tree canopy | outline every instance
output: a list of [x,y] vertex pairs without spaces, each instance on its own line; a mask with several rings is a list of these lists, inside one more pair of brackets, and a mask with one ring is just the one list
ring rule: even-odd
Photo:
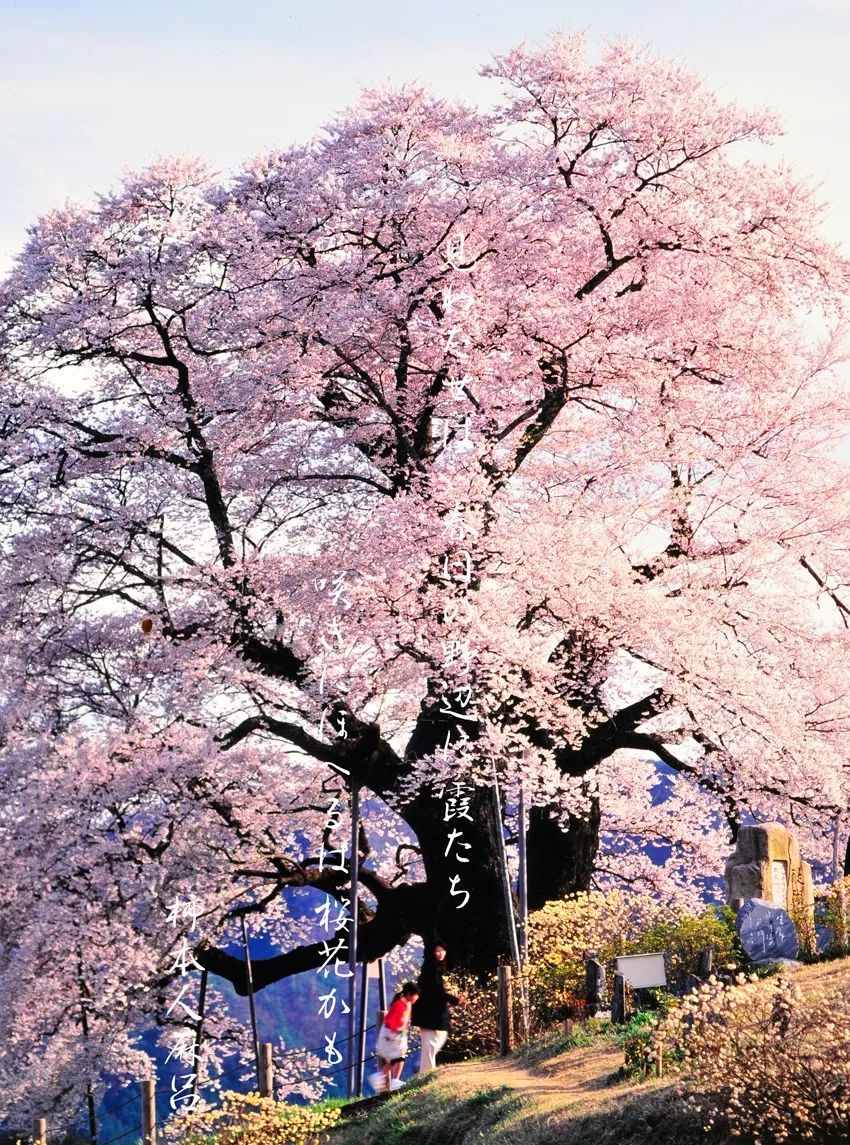
[[[774,815],[805,825],[815,849],[847,803],[848,548],[847,385],[841,374],[848,265],[818,231],[815,193],[757,150],[779,131],[772,118],[720,103],[695,76],[624,44],[588,63],[580,37],[558,37],[540,49],[518,48],[484,68],[503,94],[484,112],[411,87],[370,92],[308,144],[260,156],[227,178],[187,159],[163,159],[89,205],[68,205],[40,219],[0,292],[2,573],[2,831],[6,868],[0,911],[6,1068],[27,1054],[30,1084],[53,1094],[77,1084],[81,997],[105,1067],[141,1023],[162,1014],[168,901],[194,892],[204,903],[199,961],[244,991],[244,965],[222,946],[240,910],[262,918],[281,950],[253,967],[257,987],[320,964],[321,951],[293,903],[309,887],[344,898],[349,872],[318,863],[327,806],[356,783],[367,798],[358,859],[363,890],[358,958],[372,959],[416,935],[440,935],[463,965],[483,969],[507,946],[493,781],[500,778],[510,829],[520,783],[531,806],[528,846],[532,906],[607,876],[657,890],[715,874],[740,820]],[[460,861],[437,789],[460,779],[472,789]],[[654,758],[671,768],[667,800],[653,800]],[[670,850],[664,869],[645,856],[647,838]],[[450,882],[459,871],[470,900],[460,910]]]

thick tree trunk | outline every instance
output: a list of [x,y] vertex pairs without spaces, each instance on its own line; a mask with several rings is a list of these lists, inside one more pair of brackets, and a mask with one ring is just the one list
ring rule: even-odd
[[566,831],[562,828],[548,809],[532,807],[529,819],[528,846],[528,900],[530,910],[540,909],[549,901],[589,888],[598,847],[601,813],[598,800],[593,799],[587,818],[582,819],[570,816]]
[[[427,915],[422,916],[418,931],[427,942],[439,939],[451,953],[453,964],[475,972],[485,972],[494,969],[499,956],[510,957],[509,921],[506,916],[498,840],[501,824],[497,824],[491,788],[477,788],[470,801],[470,818],[444,820],[442,801],[428,789],[404,809],[404,817],[417,836],[422,854],[428,888]],[[462,843],[470,845],[459,850],[452,846],[448,855],[450,831],[462,829]],[[456,890],[461,889],[470,895],[464,906],[465,895],[452,894],[452,877],[457,877]]]

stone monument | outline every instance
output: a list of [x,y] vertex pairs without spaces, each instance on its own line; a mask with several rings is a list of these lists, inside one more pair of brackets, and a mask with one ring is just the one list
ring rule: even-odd
[[801,859],[799,844],[795,836],[780,823],[768,823],[742,827],[738,831],[735,851],[726,863],[725,874],[728,903],[738,911],[746,900],[757,899],[786,911],[797,921],[797,926],[807,930],[813,928],[814,892],[810,865]]
[[737,915],[737,930],[743,947],[750,959],[755,964],[778,961],[794,961],[799,953],[799,941],[795,925],[786,910],[762,899],[753,898],[745,901]]

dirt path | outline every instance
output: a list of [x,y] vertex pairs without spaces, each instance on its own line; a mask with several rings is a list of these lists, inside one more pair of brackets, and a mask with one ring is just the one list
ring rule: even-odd
[[620,1097],[636,1088],[636,1083],[617,1079],[617,1073],[623,1062],[623,1051],[600,1043],[587,1048],[574,1049],[538,1065],[525,1066],[513,1059],[489,1059],[447,1067],[442,1079],[456,1092],[464,1094],[483,1089],[507,1086],[527,1097],[535,1112],[542,1113],[616,1093]]

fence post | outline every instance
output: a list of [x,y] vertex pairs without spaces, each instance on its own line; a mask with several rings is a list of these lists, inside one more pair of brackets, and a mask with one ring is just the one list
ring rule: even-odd
[[155,1082],[151,1079],[141,1081],[142,1095],[142,1137],[143,1145],[156,1145],[156,1116],[155,1093]]
[[511,970],[511,966],[502,965],[498,967],[498,1001],[500,1053],[506,1056],[513,1048],[514,1041],[513,1018],[513,1004]]
[[259,1092],[262,1097],[272,1098],[274,1094],[274,1081],[273,1048],[272,1043],[260,1043],[260,1085]]
[[709,947],[701,950],[699,956],[698,969],[697,974],[700,979],[706,980],[711,976],[713,968],[713,948]]
[[615,973],[613,983],[613,991],[611,1013],[611,1019],[614,1024],[625,1024],[627,1020],[626,1007],[626,990],[624,977],[620,973]]
[[46,1145],[46,1118],[37,1118],[33,1120],[32,1131],[33,1145]]
[[656,1044],[655,1076],[660,1079],[663,1075],[663,1042],[659,1039]]

